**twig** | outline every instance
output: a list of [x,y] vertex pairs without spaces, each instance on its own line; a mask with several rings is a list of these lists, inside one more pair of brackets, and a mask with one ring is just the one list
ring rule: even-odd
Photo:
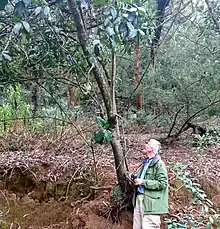
[[25,166],[26,166],[24,171],[21,172],[25,172],[27,169],[32,175],[33,173],[33,175],[37,181],[37,175],[30,169],[28,164],[25,162],[24,161]]
[[13,33],[12,31],[9,37],[5,47],[4,46],[3,52],[7,52],[6,51],[12,39],[12,35]]
[[173,191],[177,192],[183,187],[186,185],[182,184],[180,187]]
[[127,153],[128,155],[129,150],[124,154],[123,155],[122,159],[117,167],[116,169],[115,167],[116,172],[118,170],[124,160],[126,161]]
[[96,162],[94,150],[93,143],[91,145],[92,156],[93,158],[93,164],[94,168],[95,176],[96,183],[98,183],[98,179],[97,168],[97,163]]
[[92,194],[92,192],[90,192],[87,196],[81,199],[76,201],[74,205],[75,206],[79,203],[81,203],[86,200],[90,198]]
[[1,193],[4,197],[7,203],[8,207],[7,213],[6,211],[5,215],[7,215],[10,211],[10,205],[8,200],[6,196],[3,192],[4,191],[0,190]]
[[94,186],[90,186],[90,188],[95,190],[99,190],[112,189],[112,186],[104,186],[98,187]]
[[[79,168],[75,171],[70,180],[67,187],[65,199],[69,198],[68,197],[69,189],[72,182],[76,174],[80,169],[80,167],[77,167]],[[62,199],[62,198],[63,197],[59,198]]]

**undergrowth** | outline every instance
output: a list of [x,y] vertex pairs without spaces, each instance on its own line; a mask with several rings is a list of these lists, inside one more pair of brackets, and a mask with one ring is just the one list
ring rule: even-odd
[[184,165],[180,163],[171,163],[169,166],[175,176],[175,178],[181,181],[183,187],[184,187],[192,194],[192,198],[188,207],[188,208],[183,211],[178,213],[175,215],[171,215],[171,217],[166,219],[166,222],[168,229],[173,229],[180,228],[184,229],[191,228],[205,228],[210,229],[217,225],[219,219],[219,215],[218,210],[214,209],[212,201],[208,199],[206,194],[199,183],[197,179],[192,177],[189,170],[187,165]]
[[211,127],[204,135],[194,134],[193,137],[192,142],[192,146],[196,147],[198,150],[198,152],[202,152],[207,147],[215,145],[220,142],[220,131],[219,129],[215,127]]

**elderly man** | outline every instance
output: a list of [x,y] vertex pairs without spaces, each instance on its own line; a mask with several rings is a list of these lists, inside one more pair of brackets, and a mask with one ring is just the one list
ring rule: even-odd
[[134,207],[133,224],[133,229],[159,229],[161,224],[160,215],[163,214],[168,213],[168,177],[166,167],[164,163],[159,156],[160,144],[157,140],[151,139],[145,146],[142,152],[143,152],[144,159],[140,168],[135,175],[137,178],[133,180],[135,187],[135,192],[133,200]]

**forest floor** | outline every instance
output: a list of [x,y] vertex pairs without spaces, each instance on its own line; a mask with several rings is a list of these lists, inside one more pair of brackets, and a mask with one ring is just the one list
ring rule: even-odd
[[[95,145],[93,153],[74,127],[55,133],[35,136],[24,131],[14,131],[0,140],[0,229],[13,228],[42,229],[100,229],[132,229],[132,211],[123,211],[120,215],[114,214],[114,203],[112,199],[113,194],[117,196],[117,192],[113,191],[116,184],[116,178],[111,148],[107,145]],[[187,139],[171,143],[163,144],[161,156],[168,166],[171,162],[189,165],[185,170],[190,173],[190,177],[197,178],[207,196],[214,204],[213,208],[218,210],[220,206],[220,144],[206,149],[202,153],[190,146]],[[202,213],[200,208],[193,207],[190,201],[193,196],[176,177],[171,169],[169,169],[169,178],[170,188],[169,207],[170,213],[167,218],[176,220],[189,213],[195,217],[205,217],[206,213]],[[144,126],[140,127],[134,125],[126,128],[123,134],[123,142],[128,163],[135,163],[140,161],[142,146],[151,138],[159,139],[164,136],[163,130]],[[79,126],[81,133],[88,139],[96,128],[93,124],[88,127]],[[201,221],[200,229],[205,228],[205,224]],[[115,220],[119,222],[113,222],[111,216],[115,216]]]

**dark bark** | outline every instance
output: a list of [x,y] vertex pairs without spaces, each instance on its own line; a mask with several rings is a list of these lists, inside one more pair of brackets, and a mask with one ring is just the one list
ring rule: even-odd
[[155,68],[155,58],[158,46],[159,41],[160,39],[163,26],[162,23],[163,25],[165,14],[165,10],[166,8],[169,4],[169,0],[157,0],[157,13],[156,18],[157,16],[156,27],[154,33],[154,37],[152,41],[151,48],[151,59],[153,68]]
[[201,136],[205,135],[208,131],[206,127],[200,126],[190,122],[188,122],[182,132],[186,131],[191,128],[193,130],[193,134],[197,134]]
[[188,124],[189,123],[199,114],[206,110],[212,106],[216,105],[216,104],[220,103],[220,100],[215,100],[217,101],[214,101],[210,103],[196,112],[187,119],[176,134],[173,136],[176,138],[178,138],[183,131],[186,127]]
[[171,134],[176,124],[176,121],[179,114],[184,107],[183,105],[177,112],[174,117],[174,120],[169,132],[167,138],[170,138],[171,136]]

